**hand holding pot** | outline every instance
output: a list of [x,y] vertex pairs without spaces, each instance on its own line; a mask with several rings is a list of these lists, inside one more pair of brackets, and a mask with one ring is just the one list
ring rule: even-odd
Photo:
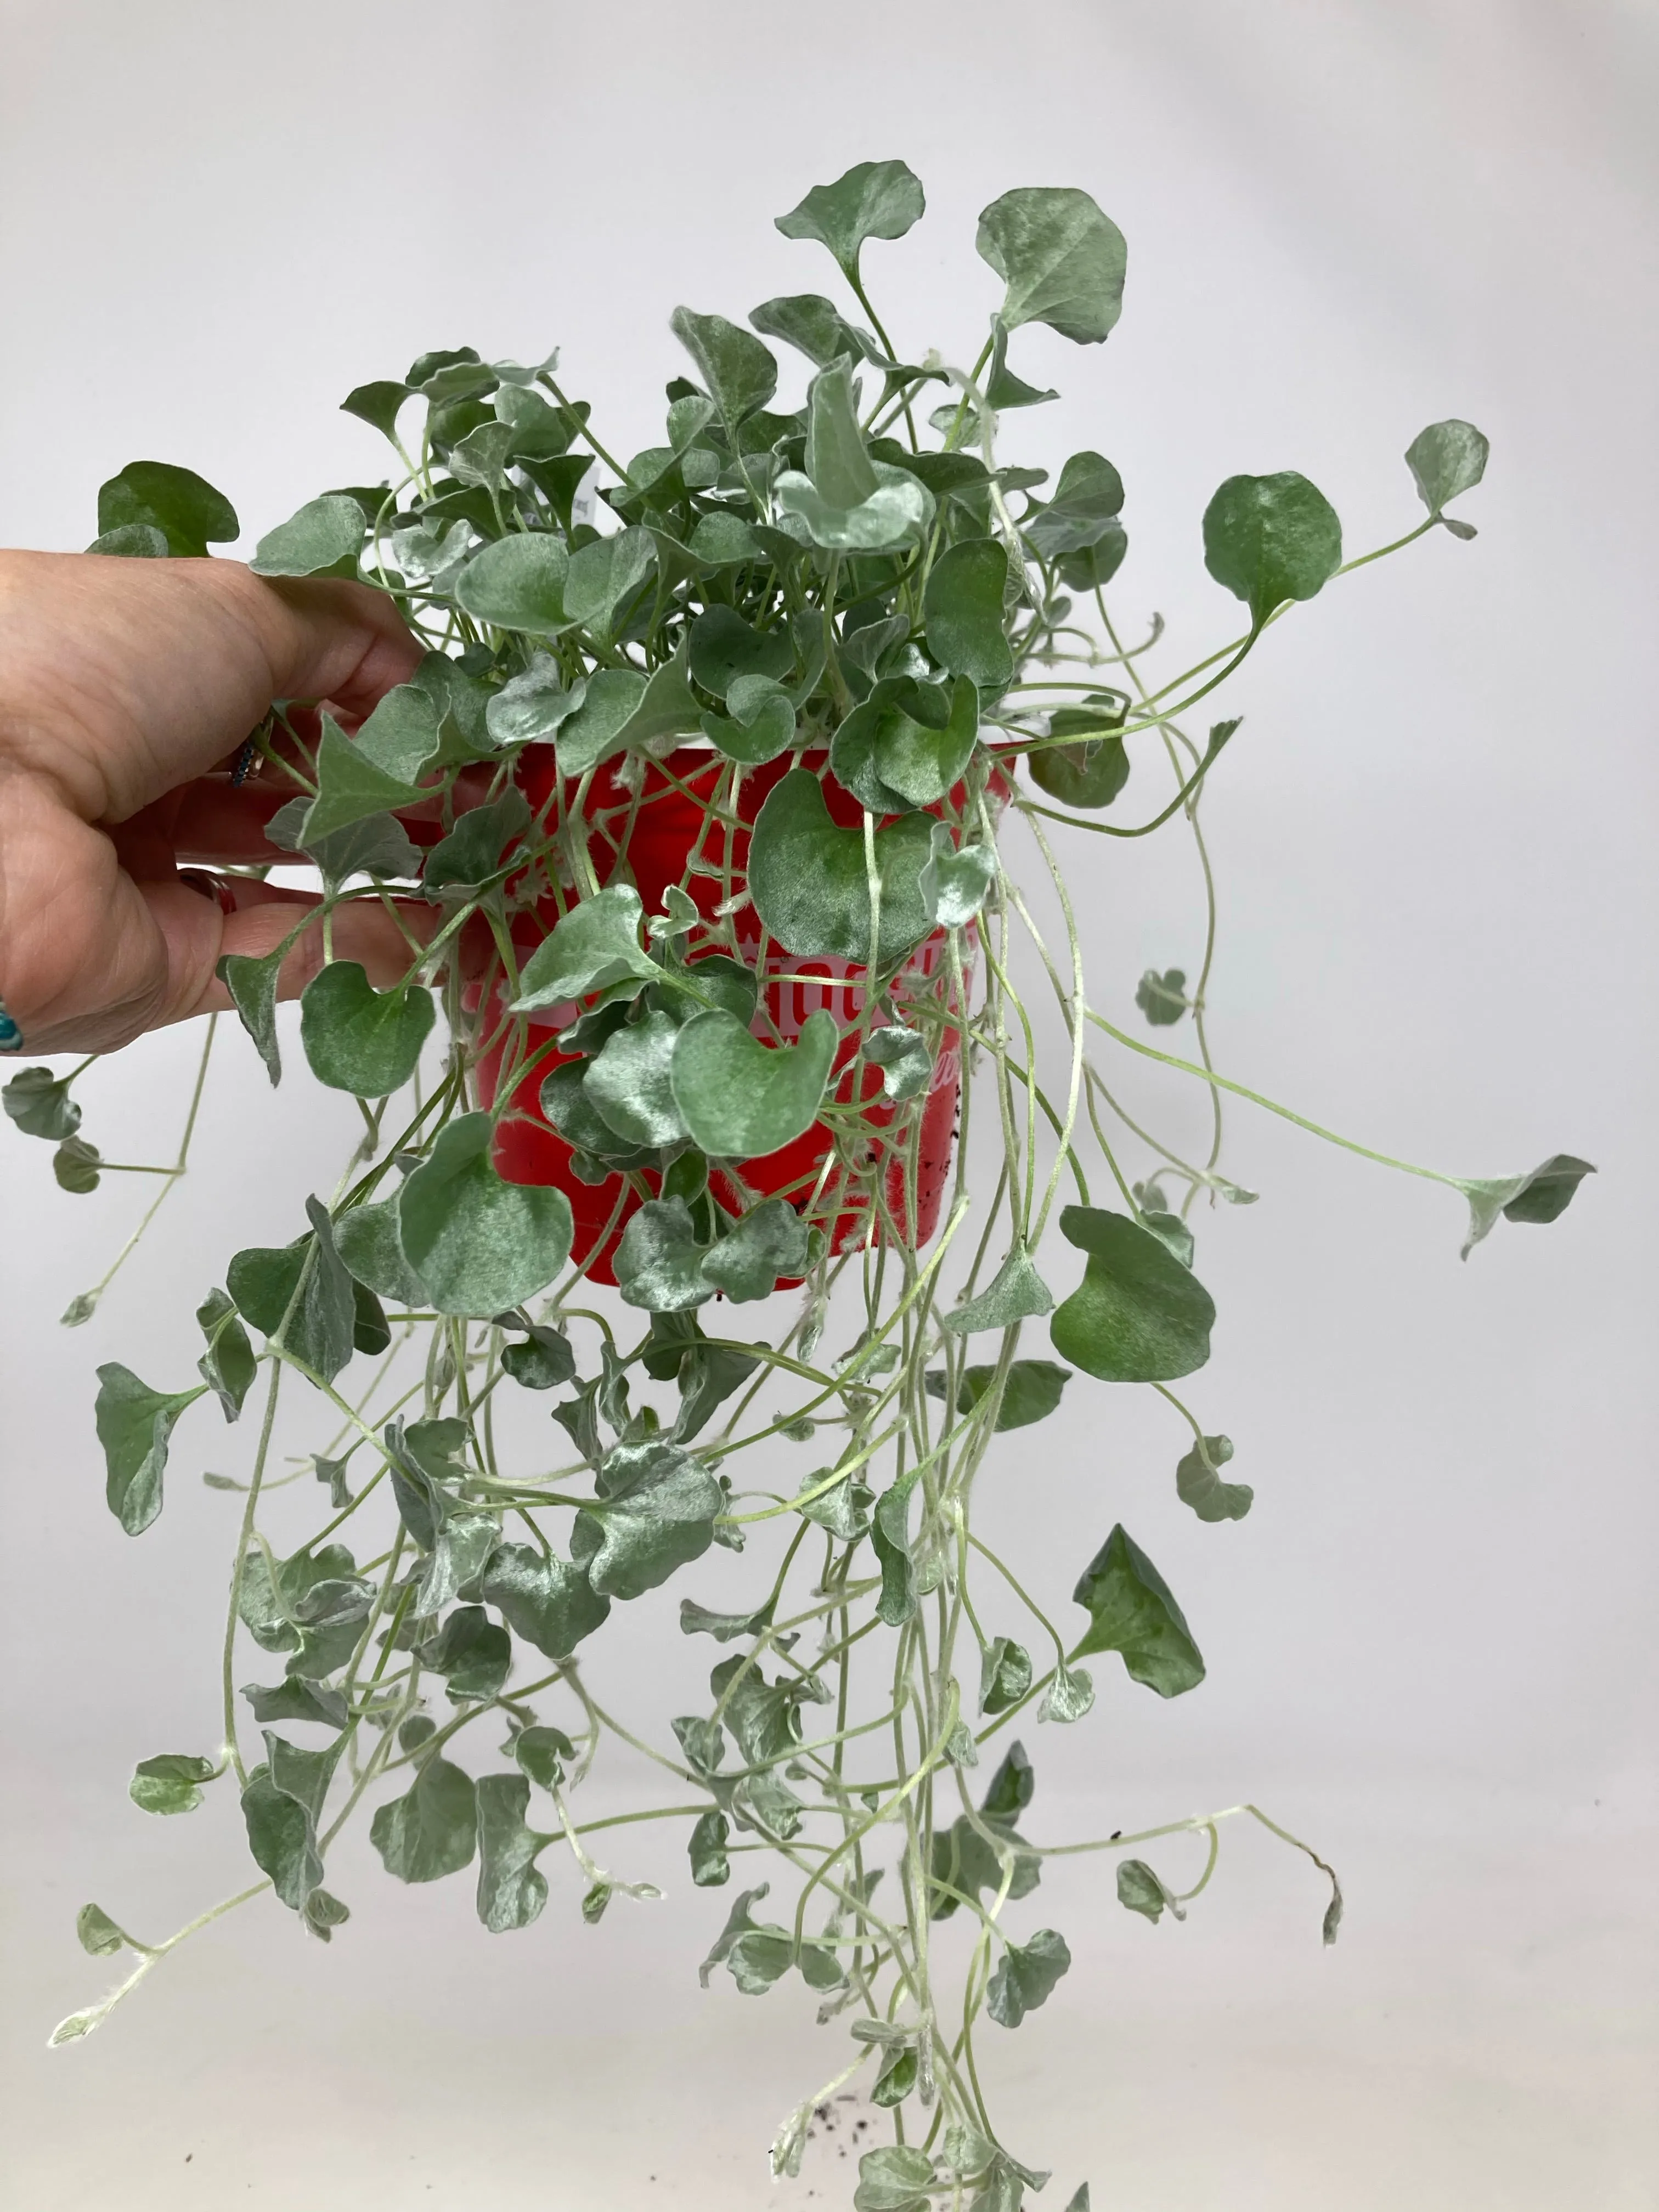
[[[227,952],[260,957],[281,942],[308,895],[244,878],[191,881],[190,865],[273,860],[264,823],[295,787],[258,774],[234,787],[230,769],[273,700],[327,700],[349,728],[415,668],[420,652],[385,596],[343,580],[266,581],[226,559],[148,559],[0,551],[0,1048],[41,1053],[112,1050],[148,1030],[231,1005],[214,970]],[[408,945],[384,908],[357,903],[336,915],[335,957],[360,960],[376,983],[394,981],[408,966]],[[280,996],[296,996],[321,961],[319,932],[302,935],[283,969]]]

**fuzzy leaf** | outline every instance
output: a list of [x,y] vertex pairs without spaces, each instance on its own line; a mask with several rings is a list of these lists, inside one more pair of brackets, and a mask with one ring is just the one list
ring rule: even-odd
[[557,1188],[508,1183],[499,1176],[489,1157],[494,1124],[487,1113],[475,1113],[453,1120],[438,1134],[428,1159],[410,1175],[398,1196],[398,1226],[403,1249],[439,1312],[486,1316],[519,1304],[549,1286],[566,1261],[574,1231],[569,1201]]
[[535,951],[521,972],[520,994],[511,1010],[522,1013],[573,1000],[629,981],[642,982],[659,978],[662,971],[639,944],[643,912],[638,892],[629,884],[615,883],[574,907],[562,917],[549,937]]
[[330,494],[307,502],[291,519],[262,538],[248,565],[256,574],[274,577],[336,576],[356,580],[365,534],[364,514],[356,501],[345,494]]
[[787,238],[821,241],[830,252],[849,280],[856,280],[862,245],[869,239],[895,240],[904,235],[926,211],[922,184],[902,160],[856,164],[830,185],[813,187],[793,210],[775,219],[775,226]]
[[1044,2003],[1071,1965],[1071,1954],[1063,1937],[1051,1929],[1036,1932],[1026,1945],[1006,1944],[1002,1959],[990,1979],[987,1993],[987,2009],[991,2018],[1006,2029],[1018,2027],[1026,2014]]
[[1085,191],[1073,189],[1029,188],[1010,191],[982,210],[975,245],[980,254],[1006,283],[1007,290],[998,319],[1010,330],[1033,320],[1044,323],[1078,343],[1102,342],[1120,316],[1127,250],[1122,234]]
[[535,1856],[552,1839],[529,1828],[526,1820],[531,1784],[523,1774],[492,1774],[481,1778],[476,1785],[476,1810],[480,1863],[477,1898],[478,1917],[489,1932],[500,1933],[527,1927],[540,1915],[546,1900],[548,1885],[534,1864]]
[[1074,1658],[1107,1650],[1120,1651],[1131,1677],[1169,1698],[1191,1689],[1204,1679],[1206,1667],[1177,1602],[1150,1560],[1118,1523],[1079,1582],[1073,1599],[1091,1613],[1091,1626],[1072,1655]]
[[1177,1495],[1204,1522],[1242,1519],[1249,1510],[1255,1494],[1250,1486],[1223,1481],[1217,1471],[1234,1457],[1234,1446],[1224,1435],[1204,1437],[1201,1449],[1197,1443],[1178,1462],[1176,1472]]
[[1262,477],[1237,476],[1224,481],[1212,499],[1202,520],[1206,565],[1212,575],[1249,606],[1254,629],[1260,629],[1277,607],[1290,600],[1307,600],[1315,596],[1341,564],[1341,526],[1333,508],[1311,482],[1294,471]]
[[95,1413],[96,1430],[106,1461],[106,1502],[128,1534],[137,1535],[151,1525],[161,1509],[163,1478],[171,1431],[181,1412],[205,1392],[205,1384],[185,1393],[168,1395],[152,1390],[124,1365],[110,1364],[100,1367]]
[[321,969],[304,990],[301,1010],[301,1041],[313,1073],[323,1084],[366,1099],[384,1097],[402,1087],[412,1076],[436,1015],[431,993],[414,982],[377,993],[360,963],[336,960]]
[[[821,787],[811,771],[801,768],[785,775],[768,796],[757,818],[750,854],[750,884],[757,912],[770,933],[789,951],[800,957],[840,956],[868,966],[871,951],[871,902],[863,835],[858,829],[842,829],[830,816]],[[931,822],[922,815],[908,815],[876,833],[874,844],[881,893],[877,967],[894,964],[927,934],[931,925],[921,887],[921,872],[932,854]]]
[[1431,516],[1438,519],[1449,501],[1481,482],[1490,452],[1489,441],[1474,424],[1453,418],[1428,426],[1414,439],[1404,455],[1420,496]]
[[465,1771],[439,1756],[429,1756],[420,1767],[412,1787],[404,1796],[377,1808],[371,1824],[369,1838],[390,1875],[410,1883],[434,1881],[465,1869],[473,1859],[477,1843],[477,1819],[475,1784]]
[[563,543],[548,532],[516,532],[486,546],[468,562],[453,587],[456,602],[477,622],[522,635],[550,638],[568,624],[563,595],[570,560]]
[[777,387],[777,366],[775,357],[758,338],[717,314],[701,314],[680,306],[671,315],[671,328],[692,356],[705,388],[714,403],[729,433],[734,434],[741,422],[764,406]]
[[152,460],[130,463],[100,487],[97,508],[99,532],[105,538],[121,529],[149,527],[161,532],[167,553],[176,557],[207,556],[210,543],[233,542],[240,533],[240,525],[231,504],[194,471]]
[[1054,1313],[1049,1333],[1057,1351],[1073,1365],[1103,1380],[1123,1382],[1169,1381],[1194,1371],[1206,1362],[1216,1310],[1208,1294],[1159,1238],[1127,1217],[1073,1205],[1061,1212],[1061,1234],[1088,1255],[1083,1283]]
[[586,1571],[526,1544],[503,1543],[494,1551],[481,1585],[485,1601],[499,1609],[513,1632],[550,1658],[568,1658],[579,1643],[604,1624],[610,1613],[610,1599],[593,1591]]
[[834,1016],[822,1007],[808,1017],[796,1045],[769,1047],[752,1036],[742,1020],[722,1010],[697,1015],[680,1030],[673,1048],[671,1076],[673,1099],[691,1139],[705,1155],[748,1159],[771,1154],[805,1133],[817,1119],[840,1036]]

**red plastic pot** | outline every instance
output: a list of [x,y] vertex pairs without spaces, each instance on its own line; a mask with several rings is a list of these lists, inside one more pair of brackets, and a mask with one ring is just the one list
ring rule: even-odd
[[[661,763],[646,762],[637,799],[620,781],[621,760],[598,770],[585,804],[595,872],[603,884],[623,857],[648,914],[662,910],[668,887],[679,884],[709,919],[723,893],[721,875],[685,872],[705,818],[698,800],[713,797],[726,763],[705,748],[687,746]],[[527,1023],[529,1054],[538,1055],[499,1124],[495,1164],[510,1182],[557,1186],[569,1198],[575,1224],[573,1255],[598,1283],[613,1283],[612,1259],[623,1227],[641,1201],[631,1194],[617,1212],[618,1180],[592,1186],[573,1172],[572,1149],[548,1122],[539,1105],[539,1086],[553,1068],[574,1056],[544,1049],[581,1010],[573,1005],[548,1008]],[[952,1156],[960,1087],[960,1035],[951,1030],[936,1060],[921,1121],[914,1231],[908,1222],[903,1163],[896,1158],[885,1170],[884,1198],[896,1219],[923,1243],[935,1232]],[[848,1030],[856,1022],[863,1004],[862,968],[836,957],[797,957],[770,944],[760,979],[766,1010],[783,1042],[794,1042],[810,1014],[823,1006]],[[811,1199],[833,1141],[821,1121],[778,1152],[740,1164],[746,1189],[760,1197],[784,1194],[799,1204]],[[522,757],[517,778],[532,807],[540,810],[551,797],[557,771],[552,746],[532,746]],[[736,811],[744,824],[753,824],[764,799],[792,764],[787,755],[742,777]],[[907,978],[933,992],[946,941],[942,929],[917,945],[895,987],[902,1004]],[[830,1231],[832,1250],[864,1240],[869,1231],[867,1194],[854,1191],[834,1217]],[[515,940],[526,957],[560,917],[550,897],[514,924]],[[896,1108],[879,1099],[880,1071],[866,1064],[863,1072],[864,1115],[874,1133],[891,1122]],[[507,1044],[505,1036],[478,1060],[477,1076],[483,1103],[493,1105]],[[862,820],[860,803],[827,776],[823,786],[830,816],[845,827]],[[751,908],[733,917],[743,955],[754,962],[762,934]],[[725,826],[715,823],[703,837],[702,854],[717,872],[724,865]],[[744,883],[749,842],[748,829],[731,832],[732,880]],[[847,1069],[838,1097],[850,1103],[857,1040],[848,1036],[836,1063]],[[838,1176],[833,1171],[816,1211],[835,1193]],[[997,777],[992,795],[999,808],[1008,787]],[[805,764],[819,769],[825,756],[805,755]],[[721,1197],[742,1202],[728,1183]],[[567,779],[567,802],[574,801],[575,785]]]

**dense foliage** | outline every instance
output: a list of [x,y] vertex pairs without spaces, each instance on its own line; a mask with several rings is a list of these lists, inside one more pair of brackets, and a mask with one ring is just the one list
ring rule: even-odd
[[[235,1254],[199,1306],[199,1380],[164,1389],[106,1364],[96,1407],[112,1510],[135,1537],[158,1516],[174,1425],[246,1417],[256,1439],[237,1492],[220,1747],[143,1760],[131,1794],[157,1815],[236,1793],[264,1890],[325,1941],[349,1916],[325,1881],[334,1838],[362,1806],[387,1872],[411,1883],[472,1871],[487,1930],[528,1928],[568,1867],[565,1914],[659,1893],[609,1861],[726,1887],[740,1852],[768,1859],[772,1879],[739,1887],[703,1965],[753,1995],[799,1977],[840,2047],[774,2145],[775,2170],[795,2171],[815,2102],[856,2079],[895,2125],[861,2162],[860,2212],[908,2212],[932,2199],[1014,2212],[1045,2178],[1022,2164],[981,2090],[982,2021],[1006,2033],[1052,1996],[1070,1953],[1030,1907],[1049,1850],[1114,1851],[1121,1903],[1155,1923],[1206,1886],[1225,1814],[1170,1825],[1209,1838],[1202,1878],[1178,1895],[1125,1837],[1041,1846],[1024,1834],[1036,1782],[1015,1722],[1082,1723],[1097,1698],[1096,1657],[1164,1698],[1203,1680],[1200,1643],[1162,1572],[1121,1524],[1055,1534],[1054,1589],[1028,1593],[974,1528],[973,1488],[1000,1433],[1040,1421],[1095,1379],[1157,1390],[1182,1429],[1173,1479],[1200,1522],[1239,1519],[1253,1493],[1170,1386],[1205,1364],[1216,1310],[1194,1269],[1196,1202],[1250,1202],[1219,1170],[1222,1093],[1204,1028],[1214,899],[1197,972],[1149,971],[1136,997],[1152,1031],[1191,1027],[1189,1058],[1119,1030],[1091,1006],[1073,907],[1050,837],[1196,836],[1202,791],[1238,723],[1189,739],[1182,719],[1241,663],[1267,626],[1346,570],[1336,514],[1299,474],[1230,478],[1202,518],[1206,566],[1248,611],[1243,635],[1157,686],[1103,597],[1126,554],[1123,483],[1101,453],[1076,453],[1054,482],[998,458],[999,417],[1050,400],[1009,366],[1012,334],[1032,321],[1093,344],[1118,320],[1125,243],[1083,191],[1012,191],[984,211],[977,246],[1006,289],[969,368],[896,349],[866,292],[865,245],[903,235],[924,210],[918,179],[891,161],[812,191],[778,228],[830,250],[846,294],[770,299],[741,325],[682,307],[672,319],[692,374],[670,381],[662,441],[620,465],[556,372],[437,351],[344,402],[396,450],[391,481],[325,492],[258,543],[261,574],[360,577],[391,595],[428,648],[418,671],[355,730],[297,701],[255,733],[233,775],[271,798],[270,841],[319,878],[324,897],[268,958],[223,963],[241,1025],[278,1081],[277,974],[301,938],[321,947],[298,1028],[310,1074],[361,1102],[362,1142],[327,1199],[294,1194],[293,1242]],[[661,1731],[607,1706],[603,1656],[635,1603],[722,1546],[754,1565],[742,1609],[678,1607],[709,1686]],[[95,551],[197,557],[238,533],[229,504],[187,470],[139,462],[103,487]],[[1112,1046],[1188,1071],[1216,1105],[1207,1158],[1182,1158],[1119,1108],[1096,1057]],[[17,1127],[55,1143],[58,1182],[86,1193],[106,1170],[64,1077],[27,1069],[4,1093]],[[1407,455],[1432,531],[1485,466],[1480,433],[1452,421],[1423,431]],[[1464,1183],[1473,1227],[1553,1218],[1588,1168],[1559,1156],[1528,1177]],[[331,951],[341,910],[365,900],[400,917],[409,971],[386,989]],[[84,2035],[162,1956],[88,1905],[79,1924],[88,1950],[138,1954],[130,1980],[56,2033]],[[672,1802],[592,1812],[605,1754],[656,1765]],[[272,1443],[297,1392],[313,1426],[296,1473],[278,1474]],[[780,412],[770,339],[807,356],[805,404]],[[1017,973],[1053,990],[1045,1028],[1021,1004]],[[1105,814],[1161,773],[1168,781],[1127,823]],[[1045,900],[1064,921],[1052,951],[1032,913]]]

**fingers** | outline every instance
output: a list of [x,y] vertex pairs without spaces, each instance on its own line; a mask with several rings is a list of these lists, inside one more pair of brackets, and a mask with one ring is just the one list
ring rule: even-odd
[[[218,905],[182,884],[146,886],[145,895],[168,950],[169,964],[177,978],[160,1020],[168,1022],[230,1009],[234,1002],[215,971],[226,954],[264,959],[289,937],[303,914],[320,905],[317,895],[240,879],[229,879],[236,910],[227,915]],[[378,900],[343,903],[334,910],[331,934],[334,959],[358,962],[378,989],[403,981],[438,922],[433,909],[417,902],[397,901],[395,914]],[[319,919],[303,929],[280,966],[277,997],[285,1000],[299,997],[324,963],[324,933]]]
[[356,719],[417,665],[421,650],[384,594],[340,580],[262,580],[240,563],[216,559],[155,561],[0,551],[0,766],[41,780],[82,821],[119,823],[224,760],[278,698],[331,698]]

